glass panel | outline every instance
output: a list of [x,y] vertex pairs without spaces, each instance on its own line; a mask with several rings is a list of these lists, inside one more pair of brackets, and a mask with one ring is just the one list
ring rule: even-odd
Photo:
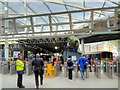
[[18,18],[20,19],[16,19],[16,27],[19,33],[20,32],[29,32],[31,29],[31,25],[30,18]]
[[86,8],[102,8],[103,4],[103,2],[101,2],[95,1],[97,2],[93,1],[94,2],[90,1],[92,2],[86,2],[85,4]]
[[34,31],[37,32],[41,32],[42,31],[42,27],[40,26],[36,27],[34,27]]
[[62,26],[58,25],[58,30],[70,30],[70,26],[68,25],[60,25]]
[[118,5],[106,0],[105,6],[103,7],[110,7],[113,6],[111,7],[117,6],[118,6]]
[[44,3],[42,2],[30,2],[29,5],[32,9],[33,10],[37,13],[50,13],[48,9]]
[[89,23],[78,23],[80,24],[75,24],[73,25],[73,29],[78,29],[89,28]]
[[79,12],[81,13],[72,13],[71,16],[72,16],[72,20],[73,22],[78,21],[83,21],[83,12]]
[[44,26],[43,28],[43,32],[46,31],[50,31],[50,27],[48,26]]
[[45,23],[41,17],[33,17],[34,26],[35,25],[45,24]]
[[46,3],[52,12],[52,13],[57,12],[61,12],[66,11],[65,7],[66,6],[62,5],[51,3],[46,2]]
[[55,19],[51,21],[53,22],[55,20],[58,24],[59,23],[69,22],[69,18],[68,14],[62,14],[58,15],[55,15],[51,16],[54,17],[52,18]]
[[81,9],[73,7],[67,6],[68,11],[78,10],[82,10]]

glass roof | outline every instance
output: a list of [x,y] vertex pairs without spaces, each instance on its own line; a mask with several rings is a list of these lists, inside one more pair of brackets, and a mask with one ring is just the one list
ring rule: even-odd
[[[0,1],[0,12],[4,14],[4,11],[5,7],[8,7],[8,15],[9,13],[8,17],[14,17],[20,15],[20,16],[29,15],[48,13],[53,13],[57,12],[70,11],[77,10],[86,9],[97,8],[112,7],[120,5],[118,4],[119,0],[92,0],[92,3],[91,0],[79,0],[81,1],[75,0],[4,0],[2,1],[4,2]],[[4,1],[8,1],[8,3],[7,3]]]
[[[100,8],[109,7],[113,7],[120,6],[120,0],[3,0],[1,1],[0,2],[0,14],[4,16],[7,14],[8,17],[12,17],[23,16],[30,15],[43,14],[50,13],[63,12],[79,10],[87,9]],[[47,16],[39,16],[37,17],[33,17],[34,26],[35,25],[39,25],[41,26],[37,27],[37,26],[34,27],[35,31],[42,29],[44,30],[48,30],[51,29],[47,26],[43,26],[43,28],[42,25],[39,24],[49,24],[49,17]],[[75,21],[82,21],[91,20],[91,13],[89,12],[79,12],[77,13],[73,13],[71,14],[73,23]],[[94,14],[94,20],[97,20],[107,18],[114,15],[114,11],[112,10],[104,10],[102,11],[95,11]],[[52,23],[56,24],[60,23],[69,23],[69,15],[67,14],[61,14],[59,15],[52,15],[51,18]],[[15,20],[18,22],[26,25],[30,25],[30,19],[26,19],[23,18]],[[58,27],[56,26],[51,26],[54,28],[58,28],[62,30],[71,28],[70,27],[69,24],[65,25],[58,25]],[[77,25],[76,23],[73,28],[77,27],[78,28],[82,26],[90,25],[88,24],[90,23],[83,24],[85,23]]]

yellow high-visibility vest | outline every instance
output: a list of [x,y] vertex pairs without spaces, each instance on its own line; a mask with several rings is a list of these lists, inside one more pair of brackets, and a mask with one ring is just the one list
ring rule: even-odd
[[24,64],[21,60],[17,60],[16,63],[16,70],[19,71],[20,71],[24,70]]
[[14,58],[13,57],[9,57],[8,60],[10,61],[14,61]]

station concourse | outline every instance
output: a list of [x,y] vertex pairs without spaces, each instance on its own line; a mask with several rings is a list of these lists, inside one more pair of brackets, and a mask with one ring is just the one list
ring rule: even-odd
[[[4,0],[0,2],[0,89],[21,88],[22,86],[17,87],[17,79],[22,73],[23,77],[23,83],[25,86],[25,88],[36,88],[35,83],[35,79],[34,72],[33,61],[35,65],[36,55],[39,54],[39,59],[42,58],[44,63],[42,70],[44,71],[43,76],[44,77],[43,84],[39,88],[84,88],[98,88],[115,89],[120,89],[120,0],[92,0],[94,1],[86,0],[26,0],[15,0],[13,3],[13,0]],[[20,65],[18,65],[17,61],[23,64],[23,69],[19,68],[15,68]],[[80,76],[84,69],[84,76],[82,77]],[[72,60],[71,65],[68,64],[69,60]],[[72,69],[72,79],[70,79],[70,75]],[[81,63],[85,57],[86,61]],[[85,66],[82,69],[82,64]]]

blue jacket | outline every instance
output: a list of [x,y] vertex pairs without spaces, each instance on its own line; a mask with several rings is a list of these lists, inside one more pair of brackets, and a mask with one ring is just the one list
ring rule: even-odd
[[[73,66],[69,67],[67,68],[69,69],[73,69]],[[70,60],[72,58],[67,58],[67,62],[66,60],[67,63],[69,59]],[[72,59],[73,65],[74,65],[74,61]]]
[[[88,59],[84,57],[80,57],[78,60],[78,62],[80,66],[80,68],[84,69],[84,65],[85,65],[87,64],[85,63],[90,61]],[[83,61],[82,60],[84,60],[84,64]]]

